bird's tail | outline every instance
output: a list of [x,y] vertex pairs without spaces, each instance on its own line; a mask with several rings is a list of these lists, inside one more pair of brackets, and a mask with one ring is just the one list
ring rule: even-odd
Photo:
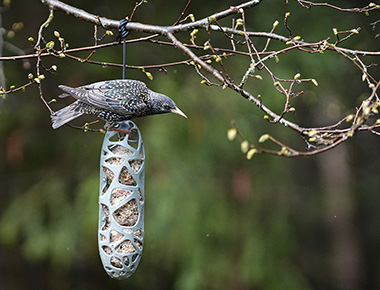
[[63,92],[60,96],[59,94],[59,98],[64,98],[70,96],[76,97],[75,96],[76,89],[65,85],[60,85],[58,86]]
[[84,113],[78,110],[78,101],[77,101],[72,104],[56,112],[55,112],[51,115],[52,121],[52,125],[53,129],[56,129],[76,118],[82,115]]

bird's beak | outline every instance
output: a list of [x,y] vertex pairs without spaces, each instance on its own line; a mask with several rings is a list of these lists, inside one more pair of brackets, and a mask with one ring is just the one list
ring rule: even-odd
[[187,118],[187,117],[177,106],[176,108],[171,110],[171,112],[182,116],[185,118]]

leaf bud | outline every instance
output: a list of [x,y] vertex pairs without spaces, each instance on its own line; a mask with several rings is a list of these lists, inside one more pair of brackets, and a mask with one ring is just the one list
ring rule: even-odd
[[261,136],[258,141],[259,143],[263,143],[264,142],[270,138],[270,135],[269,134],[265,134]]
[[247,153],[247,152],[249,149],[249,142],[247,140],[243,140],[245,141],[241,142],[241,150],[243,153]]
[[250,149],[247,153],[246,158],[249,160],[252,158],[255,153],[257,153],[257,149],[255,148]]
[[232,141],[233,140],[234,140],[237,134],[237,130],[234,128],[232,128],[228,130],[227,135],[228,140]]

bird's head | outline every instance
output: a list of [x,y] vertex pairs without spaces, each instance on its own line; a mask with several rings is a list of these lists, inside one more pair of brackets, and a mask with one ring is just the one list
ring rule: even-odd
[[171,99],[165,95],[153,92],[151,92],[150,101],[151,109],[153,114],[174,113],[182,116],[186,118],[188,117],[177,107],[177,106],[172,99]]

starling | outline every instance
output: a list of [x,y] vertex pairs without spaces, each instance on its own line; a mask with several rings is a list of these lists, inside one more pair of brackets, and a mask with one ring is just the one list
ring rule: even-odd
[[59,97],[64,97],[71,96],[77,99],[74,103],[52,114],[52,127],[55,129],[84,114],[94,115],[106,121],[108,125],[118,122],[145,116],[172,112],[187,118],[185,114],[177,107],[173,100],[166,96],[152,91],[148,89],[145,83],[135,80],[113,80],[94,83],[76,88],[72,88],[61,84],[59,87],[64,93]]

